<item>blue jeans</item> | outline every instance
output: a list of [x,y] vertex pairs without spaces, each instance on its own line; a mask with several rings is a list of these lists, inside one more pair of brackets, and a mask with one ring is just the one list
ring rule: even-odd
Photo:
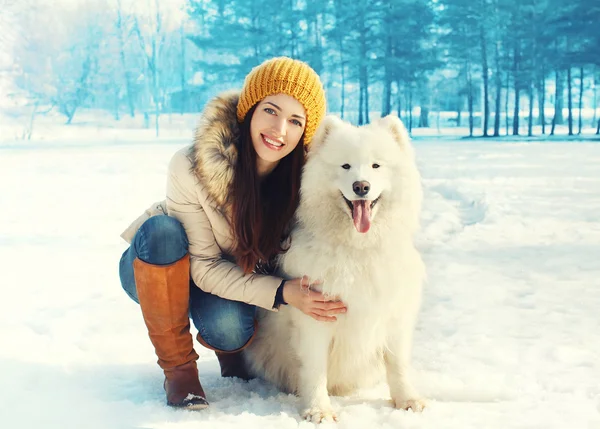
[[[244,346],[254,333],[254,323],[256,307],[246,303],[224,299],[220,297],[203,291],[190,279],[190,301],[189,308],[190,316],[201,337],[209,346],[221,351],[234,351]],[[145,221],[136,234],[130,246],[123,254],[120,261],[119,272],[122,286],[125,291],[135,302],[139,303],[137,296],[133,267],[133,262],[137,257],[144,262],[155,265],[167,265],[176,262],[188,253],[188,240],[184,229],[180,222],[174,218],[164,215],[159,215],[152,217]]]

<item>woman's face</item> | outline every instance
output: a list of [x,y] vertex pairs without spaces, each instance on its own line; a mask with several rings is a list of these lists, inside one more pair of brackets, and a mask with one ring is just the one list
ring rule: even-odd
[[268,96],[258,103],[250,122],[250,132],[253,146],[257,154],[257,166],[259,176],[263,176],[271,172],[280,160],[294,150],[303,135],[306,123],[306,112],[301,103],[293,97],[286,94],[278,94]]

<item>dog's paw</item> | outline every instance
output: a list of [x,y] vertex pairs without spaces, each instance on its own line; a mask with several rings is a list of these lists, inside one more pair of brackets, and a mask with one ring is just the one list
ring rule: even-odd
[[331,422],[337,422],[338,418],[336,414],[332,408],[318,407],[312,407],[303,411],[302,415],[305,420],[310,421],[314,423],[319,423],[328,421]]
[[415,412],[422,412],[427,405],[427,401],[422,398],[412,398],[408,399],[398,399],[394,400],[395,408],[399,409],[408,410],[410,409]]

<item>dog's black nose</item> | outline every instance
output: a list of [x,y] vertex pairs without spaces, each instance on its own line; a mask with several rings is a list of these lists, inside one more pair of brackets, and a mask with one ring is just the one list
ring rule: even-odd
[[370,188],[370,183],[367,181],[357,181],[353,183],[353,190],[355,194],[361,197],[363,197],[369,192]]

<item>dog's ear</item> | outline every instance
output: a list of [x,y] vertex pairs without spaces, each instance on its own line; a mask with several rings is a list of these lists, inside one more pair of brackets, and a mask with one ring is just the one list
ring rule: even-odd
[[378,120],[380,126],[384,128],[389,132],[390,132],[394,139],[401,147],[405,147],[409,142],[410,138],[406,129],[402,121],[396,116],[390,114]]
[[312,141],[308,149],[308,153],[312,152],[317,149],[327,140],[333,129],[337,128],[343,123],[341,119],[336,116],[332,115],[327,115],[322,121],[315,133],[312,139]]

